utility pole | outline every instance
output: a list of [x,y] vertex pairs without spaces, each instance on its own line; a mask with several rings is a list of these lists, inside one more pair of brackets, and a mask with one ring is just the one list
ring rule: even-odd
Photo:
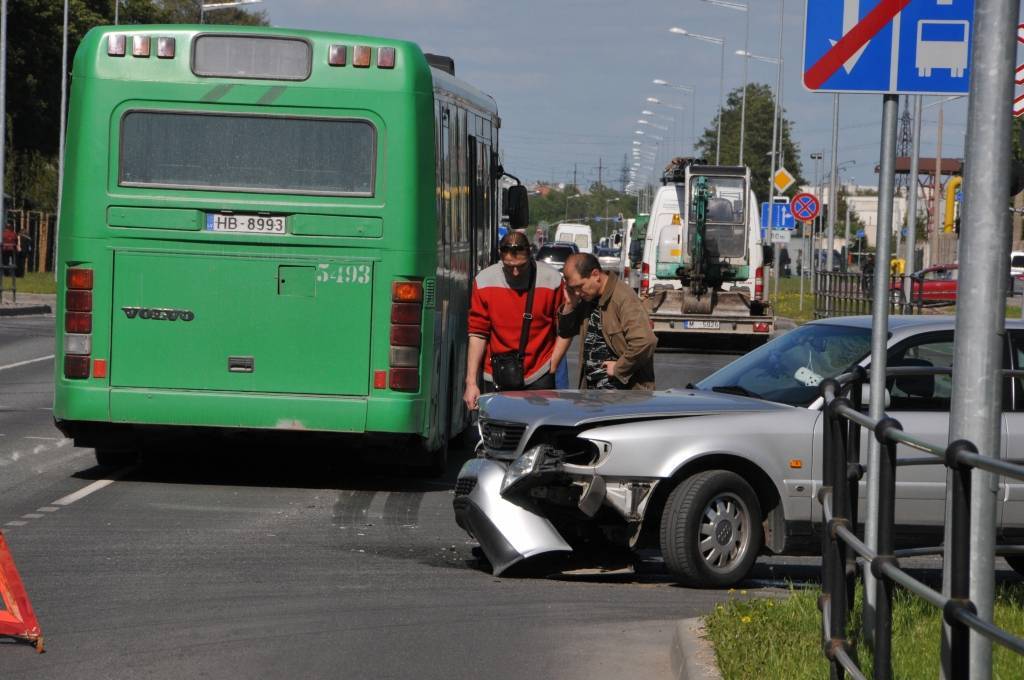
[[603,167],[602,163],[603,159],[599,157],[598,172],[598,186],[603,188],[602,176],[603,178]]
[[573,178],[573,186],[574,190],[578,193],[579,191],[577,181],[577,163],[574,163]]

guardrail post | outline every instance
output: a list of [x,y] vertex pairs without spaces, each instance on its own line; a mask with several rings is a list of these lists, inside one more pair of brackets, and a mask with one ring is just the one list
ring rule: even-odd
[[[942,670],[945,678],[967,678],[969,673],[970,643],[970,630],[967,625],[952,617],[952,605],[971,605],[969,597],[970,581],[970,527],[971,523],[970,492],[973,467],[958,463],[957,454],[962,451],[978,453],[977,448],[969,441],[959,440],[948,445],[946,452],[946,466],[954,473],[948,476],[951,496],[951,546],[949,566],[950,601],[943,613],[945,622],[949,625],[949,651],[941,654]],[[944,635],[942,642],[944,647],[947,641]]]
[[834,397],[840,388],[836,380],[830,379],[822,383],[822,394],[827,396],[823,416],[822,487],[819,493],[824,521],[826,500],[830,494],[831,513],[832,519],[827,525],[823,522],[822,543],[822,597],[820,605],[824,619],[829,623],[828,629],[822,628],[824,651],[830,663],[830,680],[841,680],[846,676],[841,663],[834,653],[837,647],[845,646],[848,605],[844,583],[845,555],[842,542],[835,533],[836,524],[845,522],[841,500],[845,493],[845,452],[841,446],[841,426],[835,413],[835,406],[840,400]]
[[883,564],[897,564],[894,554],[895,492],[897,444],[887,438],[889,431],[903,429],[897,420],[885,416],[875,425],[875,436],[879,444],[877,524],[877,558],[872,564],[871,571],[876,580],[874,619],[874,680],[890,680],[892,676],[891,642],[892,634],[892,604],[893,582],[880,571]]

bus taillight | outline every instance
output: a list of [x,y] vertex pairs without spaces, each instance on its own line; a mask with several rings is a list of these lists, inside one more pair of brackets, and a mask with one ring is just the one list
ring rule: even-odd
[[641,292],[644,295],[648,292],[650,284],[650,268],[647,262],[642,262],[640,286]]
[[389,362],[389,386],[391,390],[415,392],[419,390],[419,362],[421,339],[423,288],[421,281],[393,281],[392,286],[392,299]]
[[64,362],[64,376],[70,379],[84,379],[90,376],[93,270],[84,268],[68,268],[66,278],[65,307],[65,332],[63,340]]
[[755,298],[759,300],[764,298],[764,271],[762,266],[755,269]]

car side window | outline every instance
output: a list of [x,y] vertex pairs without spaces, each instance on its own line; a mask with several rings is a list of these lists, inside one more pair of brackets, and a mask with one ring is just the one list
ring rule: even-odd
[[[887,381],[891,399],[889,411],[949,411],[952,391],[952,375],[912,375],[910,376],[890,377]],[[951,335],[943,334],[937,336],[933,335],[916,342],[911,342],[898,348],[889,356],[888,363],[890,367],[953,368],[954,347]]]

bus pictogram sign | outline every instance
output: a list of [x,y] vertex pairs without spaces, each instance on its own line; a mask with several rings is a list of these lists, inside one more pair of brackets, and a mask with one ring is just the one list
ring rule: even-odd
[[808,222],[812,221],[819,215],[821,204],[817,197],[809,193],[800,193],[793,198],[790,204],[790,210],[796,219],[803,222]]

